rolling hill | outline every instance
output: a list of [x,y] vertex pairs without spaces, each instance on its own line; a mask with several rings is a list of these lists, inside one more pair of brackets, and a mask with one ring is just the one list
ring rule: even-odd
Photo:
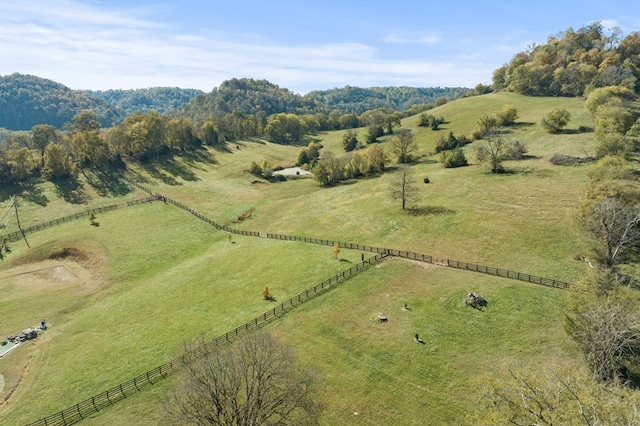
[[[453,101],[432,110],[447,120],[438,132],[418,126],[418,116],[402,119],[402,127],[414,130],[417,144],[415,175],[430,178],[431,184],[419,186],[420,215],[408,215],[386,193],[394,168],[379,176],[324,188],[310,178],[255,184],[255,177],[244,172],[250,162],[264,159],[283,167],[294,163],[300,148],[260,141],[240,141],[232,151],[207,150],[132,168],[131,172],[153,190],[180,201],[216,221],[239,229],[312,237],[388,247],[508,269],[573,282],[588,266],[574,259],[586,247],[572,228],[571,214],[588,184],[591,164],[574,167],[553,166],[548,160],[552,154],[582,155],[596,144],[592,133],[572,131],[552,136],[537,126],[542,116],[558,106],[572,111],[570,130],[593,125],[580,98],[532,98],[511,93],[495,93]],[[52,327],[40,340],[33,341],[0,360],[0,370],[7,384],[0,397],[20,383],[0,413],[2,424],[23,424],[60,410],[150,369],[179,353],[182,340],[223,334],[270,308],[259,292],[267,284],[277,300],[284,300],[361,260],[360,251],[342,250],[337,262],[330,247],[250,237],[228,236],[188,213],[156,201],[99,215],[97,227],[82,219],[27,236],[29,244],[12,243],[12,252],[0,266],[0,311],[9,313],[11,323],[0,323],[0,336],[12,332],[17,326],[46,318]],[[289,313],[265,328],[293,346],[301,361],[317,370],[322,384],[323,424],[423,424],[427,412],[432,424],[462,423],[476,399],[474,381],[500,373],[502,363],[512,360],[538,366],[556,362],[582,364],[576,349],[562,329],[563,291],[486,275],[391,258]],[[520,119],[505,137],[520,139],[529,148],[526,159],[505,164],[510,173],[493,176],[477,163],[460,169],[443,169],[432,154],[438,136],[450,132],[468,135],[480,115],[499,111],[505,103],[517,107]],[[114,202],[100,196],[86,180],[79,184],[45,183],[37,191],[38,204],[25,198],[20,205],[21,221],[27,226],[90,207]],[[83,425],[142,424],[160,413],[159,403],[170,382],[164,381],[83,421]],[[342,156],[341,131],[316,135],[325,150]],[[483,294],[490,302],[484,312],[465,307],[461,299],[468,291]],[[78,249],[82,257],[56,259],[51,256],[63,247]],[[391,319],[387,325],[371,322],[372,314],[382,311]],[[124,201],[145,195],[131,187],[117,198]],[[62,268],[77,278],[65,281],[50,274]],[[68,204],[62,195],[73,193],[85,205]],[[422,350],[410,340],[417,331],[426,342]],[[38,275],[40,285],[28,288],[28,280]],[[412,307],[410,316],[399,310],[406,302]],[[9,222],[6,232],[16,229],[15,220]],[[388,147],[389,137],[383,137],[379,146]],[[463,148],[472,156],[473,143]]]

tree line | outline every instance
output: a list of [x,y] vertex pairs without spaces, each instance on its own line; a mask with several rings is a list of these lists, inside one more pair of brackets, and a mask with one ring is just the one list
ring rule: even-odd
[[623,86],[636,93],[640,90],[640,32],[634,32],[624,37],[620,28],[614,27],[606,32],[601,22],[597,21],[575,31],[571,28],[558,35],[549,37],[546,44],[529,46],[525,51],[517,53],[509,62],[493,72],[493,90],[507,90],[531,96],[585,96],[598,87]]

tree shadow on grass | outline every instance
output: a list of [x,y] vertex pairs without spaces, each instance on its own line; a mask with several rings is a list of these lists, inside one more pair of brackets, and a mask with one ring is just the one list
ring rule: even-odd
[[148,174],[153,178],[160,181],[165,184],[173,186],[182,185],[181,183],[172,176],[166,173],[159,165],[153,163],[149,163],[142,166]]
[[444,207],[438,206],[418,206],[414,207],[405,209],[408,214],[412,216],[421,216],[443,214],[454,214],[456,210],[452,210]]
[[90,174],[86,174],[87,181],[96,191],[101,196],[123,196],[128,194],[133,191],[128,184],[121,177],[116,171],[109,169],[93,169]]
[[65,200],[66,202],[74,204],[86,204],[90,197],[85,191],[83,183],[74,176],[63,179],[51,180],[56,189],[56,194]]
[[21,187],[20,196],[25,200],[37,204],[44,207],[48,204],[49,200],[44,193],[44,189],[40,186],[32,184],[27,184]]
[[181,185],[177,178],[187,181],[192,182],[200,180],[194,171],[205,169],[199,164],[220,164],[210,152],[203,148],[198,148],[187,151],[175,152],[162,158],[159,162],[150,162],[141,164],[144,169],[150,174],[150,176],[161,181],[165,184],[174,186]]
[[508,126],[509,127],[515,129],[521,129],[530,127],[536,125],[536,123],[530,122],[514,122],[514,123]]

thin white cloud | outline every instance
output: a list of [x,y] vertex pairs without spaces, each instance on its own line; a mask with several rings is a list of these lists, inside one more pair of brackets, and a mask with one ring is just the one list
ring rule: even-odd
[[[164,24],[154,22],[150,10],[110,11],[96,5],[77,1],[51,2],[35,0],[23,3],[0,4],[0,49],[3,59],[0,65],[0,74],[27,73],[55,80],[75,89],[108,89],[165,86],[193,87],[208,91],[224,80],[235,77],[265,78],[285,87],[301,92],[327,87],[350,85],[392,85],[445,86],[476,85],[475,78],[452,62],[442,58],[436,61],[427,59],[399,60],[385,59],[376,47],[354,42],[308,45],[279,45],[257,35],[233,40],[226,34],[212,31],[180,33]],[[443,41],[436,35],[429,35],[413,40],[389,37],[387,43],[419,43],[433,45]]]
[[442,43],[443,41],[442,37],[435,35],[429,35],[431,36],[426,36],[419,39],[419,43],[427,45],[433,45]]
[[420,37],[412,38],[407,37],[396,34],[389,34],[383,38],[383,42],[391,44],[415,44],[434,45],[439,44],[443,42],[443,38],[441,36],[433,34]]

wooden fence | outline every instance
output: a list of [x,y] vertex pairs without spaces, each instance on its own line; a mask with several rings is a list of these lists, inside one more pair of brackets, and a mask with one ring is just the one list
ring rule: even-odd
[[383,253],[393,256],[416,260],[428,263],[487,274],[517,280],[563,289],[569,288],[569,284],[558,280],[546,278],[524,273],[476,264],[447,259],[438,259],[425,254],[398,250],[322,239],[249,231],[238,230],[219,224],[193,209],[179,202],[155,193],[151,189],[140,184],[128,176],[122,177],[133,185],[155,197],[185,210],[222,231],[246,236],[263,237],[281,240],[303,242],[331,246],[338,244],[340,248],[352,249],[377,253]]
[[0,241],[5,240],[9,242],[14,242],[23,238],[29,234],[61,224],[77,220],[84,217],[88,217],[92,213],[101,213],[125,207],[156,200],[155,196],[129,201],[125,203],[115,204],[110,205],[88,210],[52,220],[46,222],[31,226],[0,236]]
[[[513,279],[559,288],[568,288],[568,283],[523,273],[464,262],[446,259],[438,259],[425,254],[331,240],[238,230],[219,224],[186,205],[156,193],[132,179],[124,177],[129,183],[150,194],[147,198],[128,202],[126,206],[157,200],[179,207],[220,230],[240,235],[310,243],[331,246],[337,245],[341,248],[372,252],[376,255],[346,270],[295,296],[239,327],[204,344],[211,348],[223,347],[274,319],[358,273],[373,264],[388,256],[392,256]],[[140,390],[165,378],[181,365],[180,357],[170,361],[64,410],[31,423],[30,426],[69,425],[76,423],[104,408],[124,399]],[[112,210],[122,206],[117,204],[72,215],[27,228],[11,234],[7,234],[7,238],[20,239],[25,234],[89,215],[92,212],[102,212]]]
[[[106,391],[85,400],[66,409],[33,422],[28,426],[65,426],[74,424],[106,407],[123,400],[148,386],[158,382],[177,370],[181,365],[181,358],[177,357],[155,368],[111,388]],[[313,298],[375,264],[385,257],[385,254],[378,254],[302,292],[273,308],[256,317],[252,320],[204,344],[210,348],[218,348],[226,346],[243,336],[266,324],[286,312]]]

